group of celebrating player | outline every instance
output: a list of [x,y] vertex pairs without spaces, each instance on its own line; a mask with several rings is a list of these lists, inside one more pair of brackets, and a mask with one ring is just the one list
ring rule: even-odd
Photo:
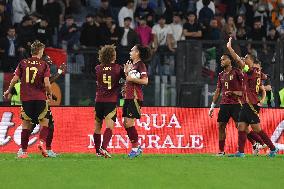
[[[124,126],[128,136],[132,145],[132,150],[128,155],[131,159],[138,156],[143,152],[138,141],[138,134],[134,124],[135,119],[139,119],[141,115],[140,111],[143,99],[142,85],[147,85],[148,81],[147,70],[144,62],[148,60],[151,54],[149,49],[140,45],[136,45],[131,49],[130,56],[131,61],[129,61],[122,67],[116,63],[116,53],[115,46],[111,45],[104,45],[99,52],[99,58],[100,64],[95,67],[95,72],[97,87],[96,86],[95,123],[94,140],[97,156],[109,158],[111,157],[110,153],[106,149],[112,136],[112,131],[116,118],[116,109],[121,87],[125,101],[123,108]],[[17,158],[29,158],[27,151],[29,138],[36,124],[40,124],[40,130],[38,148],[44,157],[56,157],[57,154],[51,150],[51,144],[53,137],[53,118],[48,103],[52,99],[51,82],[55,78],[50,76],[50,64],[43,58],[45,45],[39,41],[35,41],[31,46],[31,57],[23,60],[18,64],[8,89],[4,93],[4,98],[9,98],[16,83],[20,80],[21,84],[20,93],[22,105],[21,110],[22,127],[21,138],[21,147],[17,154]],[[105,120],[106,128],[103,135],[103,140],[101,143],[101,131],[103,120]],[[128,74],[132,71],[139,72],[139,77]],[[58,69],[58,74],[56,74],[56,78],[62,73],[62,69]],[[126,81],[122,86],[121,81],[122,78]]]
[[[228,156],[231,157],[245,157],[244,150],[245,144],[247,138],[253,146],[253,154],[258,155],[260,149],[269,147],[270,151],[268,154],[269,157],[273,157],[277,154],[278,150],[273,144],[265,132],[261,129],[259,115],[260,107],[264,101],[266,96],[267,95],[261,81],[267,79],[265,74],[261,73],[260,61],[256,59],[253,55],[248,54],[243,58],[237,55],[232,47],[232,38],[230,38],[227,44],[227,48],[230,54],[224,54],[221,58],[221,65],[224,69],[218,76],[217,88],[215,92],[209,113],[210,118],[213,116],[213,110],[220,95],[222,93],[220,104],[220,109],[217,120],[219,128],[219,151],[218,156],[224,156],[225,154],[224,148],[226,136],[226,126],[231,116],[232,117],[238,130],[238,151],[234,154]],[[232,63],[233,59],[237,63],[238,67],[236,68],[232,67]],[[259,94],[261,91],[261,99],[259,99]]]
[[[99,52],[99,60],[100,64],[95,67],[96,86],[95,113],[95,129],[93,137],[97,156],[111,158],[111,154],[108,152],[107,147],[112,136],[112,132],[116,120],[117,104],[121,90],[125,99],[123,107],[124,126],[132,146],[132,151],[127,155],[131,158],[137,157],[142,153],[142,149],[138,141],[138,134],[134,124],[135,119],[139,119],[141,115],[140,111],[143,100],[143,95],[142,86],[148,84],[147,69],[144,62],[150,59],[151,54],[149,48],[140,45],[136,45],[131,49],[130,56],[130,60],[123,67],[116,63],[116,50],[114,45],[104,45]],[[218,156],[225,156],[224,150],[226,135],[225,129],[230,117],[232,117],[238,130],[238,150],[236,154],[230,155],[234,157],[245,157],[244,150],[246,139],[250,141],[253,146],[253,150],[254,154],[258,154],[259,150],[263,148],[269,147],[270,149],[268,156],[273,157],[277,154],[278,150],[273,144],[267,135],[260,127],[259,110],[265,98],[266,94],[261,81],[267,77],[261,72],[259,62],[254,56],[249,54],[242,58],[237,55],[231,46],[232,38],[230,38],[227,47],[230,54],[224,54],[221,58],[221,66],[225,69],[218,76],[217,86],[209,112],[209,116],[212,117],[214,108],[221,93],[222,95],[218,117],[219,133],[219,151]],[[56,157],[56,155],[51,149],[51,144],[53,136],[53,120],[48,101],[52,100],[51,81],[55,80],[50,78],[50,66],[48,62],[42,58],[44,53],[45,46],[39,41],[35,41],[31,46],[31,58],[23,59],[17,67],[8,89],[4,94],[5,99],[10,95],[15,84],[20,80],[21,84],[20,94],[22,103],[21,114],[22,123],[21,144],[21,148],[18,152],[18,158],[28,158],[27,150],[29,138],[36,124],[40,124],[40,130],[38,148],[44,157]],[[101,141],[101,131],[104,119],[106,128],[103,134],[103,141]],[[231,67],[233,59],[238,64],[238,68]],[[140,74],[129,74],[134,71]],[[262,95],[259,101],[259,97],[260,90]],[[121,80],[126,80],[122,85]],[[63,72],[59,69],[59,74]],[[46,148],[43,146],[46,142]]]

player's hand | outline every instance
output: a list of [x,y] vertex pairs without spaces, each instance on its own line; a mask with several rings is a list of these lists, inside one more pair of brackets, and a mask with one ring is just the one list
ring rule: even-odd
[[231,48],[232,38],[233,37],[230,37],[228,42],[227,43],[227,48]]
[[226,91],[225,94],[227,96],[233,95],[233,91]]
[[51,94],[47,94],[47,99],[48,101],[52,101],[53,99],[52,98],[52,94],[50,93]]
[[128,75],[126,78],[126,81],[131,82],[132,82],[134,78],[132,78],[132,77]]
[[260,103],[256,104],[260,107],[264,104],[264,99],[258,102]]
[[3,95],[3,96],[5,99],[9,99],[9,97],[10,91],[8,90],[6,90]]
[[211,118],[213,117],[213,113],[214,109],[212,108],[210,108],[209,113],[208,113]]
[[65,73],[67,69],[67,65],[64,63],[60,65],[59,69],[62,70],[62,73]]
[[129,59],[124,65],[124,70],[125,74],[128,74],[129,71],[133,69],[133,65],[131,61]]

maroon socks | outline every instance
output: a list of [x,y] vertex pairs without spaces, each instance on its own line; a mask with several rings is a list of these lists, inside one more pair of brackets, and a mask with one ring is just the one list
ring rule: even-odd
[[104,131],[103,137],[102,148],[105,149],[106,149],[108,145],[110,140],[111,140],[112,134],[112,130],[110,128],[106,128],[105,133]]
[[93,138],[94,138],[94,142],[96,150],[97,154],[98,153],[100,148],[101,142],[101,134],[98,134],[94,133]]
[[29,138],[30,134],[30,130],[28,129],[22,129],[21,136],[21,147],[24,153],[25,152],[26,152],[28,145]]
[[238,150],[240,153],[244,153],[244,149],[246,140],[247,139],[247,135],[245,131],[238,131]]
[[139,146],[138,139],[138,134],[136,129],[133,125],[132,127],[126,128],[127,134],[129,138],[131,143],[132,143],[132,148],[137,148]]
[[224,152],[225,140],[219,140],[219,148],[220,152]]

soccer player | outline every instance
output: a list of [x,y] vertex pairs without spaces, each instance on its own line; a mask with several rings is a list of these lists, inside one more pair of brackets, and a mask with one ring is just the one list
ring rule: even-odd
[[[144,63],[145,62],[150,59],[151,54],[149,48],[140,45],[136,45],[131,49],[130,56],[132,63],[129,60],[125,65],[126,82],[125,85],[125,98],[124,96],[125,101],[123,107],[124,126],[127,132],[129,138],[132,145],[132,150],[128,155],[131,159],[138,156],[142,153],[142,149],[138,141],[138,134],[134,124],[135,119],[140,119],[141,115],[140,111],[143,100],[143,95],[142,86],[148,84],[147,68]],[[135,76],[135,77],[129,74],[131,71],[138,72],[140,77]]]
[[224,148],[225,144],[226,134],[226,126],[231,116],[232,117],[237,127],[238,116],[240,111],[241,106],[243,102],[242,85],[243,87],[243,75],[240,69],[236,68],[233,68],[231,62],[233,61],[231,55],[224,54],[221,58],[221,66],[225,69],[218,75],[217,87],[213,97],[212,103],[209,111],[209,115],[212,119],[213,113],[214,107],[215,107],[221,92],[222,94],[220,105],[220,110],[218,114],[218,118],[217,120],[219,128],[219,152],[216,156],[224,156],[225,154]]
[[[48,157],[52,157],[53,158],[57,157],[57,155],[52,149],[52,145],[54,130],[54,121],[52,113],[50,107],[49,103],[48,105],[48,108],[47,117],[49,121],[49,125],[48,126],[49,130],[46,141],[46,151],[48,155]],[[57,72],[51,75],[50,79],[50,83],[52,83],[60,77],[60,75],[66,71],[66,64],[61,64],[61,65],[57,71]],[[46,55],[43,56],[45,57],[41,58],[46,61],[49,65],[50,67],[53,63],[52,60]],[[52,95],[52,100],[56,100],[56,97]]]
[[39,41],[37,40],[31,44],[31,51],[32,57],[27,59],[23,59],[18,65],[15,71],[14,76],[11,81],[8,90],[4,94],[5,99],[10,94],[12,89],[17,81],[20,80],[21,82],[21,87],[20,92],[22,104],[21,113],[21,119],[23,120],[22,127],[21,140],[21,144],[22,152],[18,154],[18,158],[28,158],[27,150],[29,137],[31,128],[33,124],[40,124],[41,128],[38,147],[44,157],[48,157],[47,153],[43,146],[48,134],[48,120],[46,117],[48,108],[46,99],[46,95],[51,99],[51,88],[49,79],[50,75],[50,70],[48,64],[44,61],[41,60],[45,46]]
[[[115,46],[111,45],[104,45],[99,51],[99,60],[100,64],[95,67],[96,84],[97,86],[96,90],[95,105],[95,113],[96,111],[95,123],[94,140],[96,151],[97,156],[103,156],[106,158],[111,158],[111,154],[107,151],[107,147],[112,136],[112,132],[116,118],[117,114],[116,113],[117,103],[120,90],[120,86],[119,81],[124,76],[124,72],[121,66],[115,63],[116,59],[116,53]],[[106,129],[103,135],[103,141],[101,146],[101,130],[103,121],[105,119]]]
[[[244,73],[244,88],[243,92],[244,92],[245,103],[240,111],[238,127],[238,152],[232,156],[237,157],[243,157],[245,156],[244,152],[244,148],[247,136],[245,129],[250,125],[253,130],[258,133],[258,134],[264,142],[270,149],[268,156],[273,158],[277,154],[278,150],[273,144],[270,139],[265,132],[261,129],[260,125],[259,112],[261,104],[265,98],[265,91],[261,83],[261,71],[254,66],[255,60],[254,56],[250,54],[246,55],[244,59],[242,59],[236,54],[231,45],[233,39],[230,37],[228,42],[227,47],[231,55],[243,71]],[[259,102],[258,98],[258,94],[261,89],[262,93],[262,98]]]
[[[49,121],[48,128],[49,130],[46,141],[46,151],[48,155],[48,157],[53,157],[53,158],[57,157],[57,154],[52,150],[51,145],[53,140],[54,126],[54,121],[53,117],[49,104],[48,105],[48,111],[46,117]],[[58,79],[61,74],[66,71],[66,65],[64,64],[63,63],[57,71],[57,73],[52,74],[50,78],[50,83],[52,83],[57,79]],[[49,56],[45,55],[43,55],[41,59],[45,61],[50,67],[53,63]],[[16,87],[18,83],[16,83],[15,86],[12,91],[12,96],[15,92],[16,90],[20,91],[20,86],[19,89],[16,89]],[[33,124],[32,129],[31,127],[30,134],[31,134],[36,126],[36,124]],[[20,148],[17,154],[23,153],[22,152],[22,148]],[[22,103],[18,99],[19,103],[15,105],[22,105]],[[56,100],[54,95],[52,95],[52,100]],[[11,98],[11,102],[12,104],[12,99],[14,98]],[[16,96],[17,94],[13,95]]]

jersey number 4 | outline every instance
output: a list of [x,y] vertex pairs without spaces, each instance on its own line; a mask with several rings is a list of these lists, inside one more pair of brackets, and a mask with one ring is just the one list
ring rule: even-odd
[[107,76],[106,74],[103,74],[103,83],[107,84],[108,87],[106,87],[110,90],[112,87],[111,80],[111,76]]
[[[26,70],[26,83],[30,83],[33,84],[35,80],[36,75],[38,71],[39,70],[35,67],[27,67]],[[30,74],[32,74],[32,76],[30,79]]]

